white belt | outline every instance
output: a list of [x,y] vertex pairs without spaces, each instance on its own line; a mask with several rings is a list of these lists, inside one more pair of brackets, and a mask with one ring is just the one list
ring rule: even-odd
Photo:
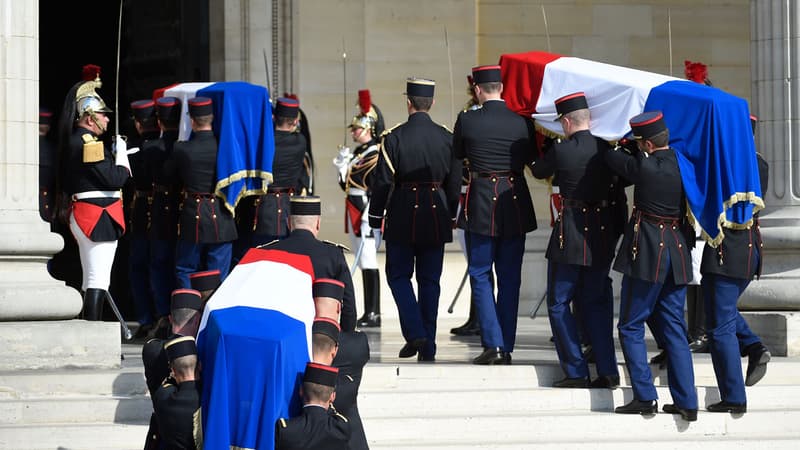
[[357,196],[367,196],[367,191],[358,188],[354,188],[350,187],[348,191],[348,195]]
[[78,200],[97,198],[121,198],[122,196],[121,191],[87,191],[73,194],[72,199],[73,201]]
[[468,190],[468,185],[462,185],[460,190],[461,194],[466,194]]

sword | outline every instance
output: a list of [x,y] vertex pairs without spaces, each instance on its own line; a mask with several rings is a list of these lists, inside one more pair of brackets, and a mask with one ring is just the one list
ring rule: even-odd
[[120,0],[119,5],[118,33],[117,40],[116,67],[115,94],[115,105],[114,112],[116,113],[115,128],[115,136],[119,136],[119,121],[120,117],[119,108],[119,84],[120,74],[119,75],[120,66],[121,33],[122,24],[123,6],[124,0]]
[[353,276],[357,267],[358,267],[358,263],[360,259],[361,254],[362,254],[365,243],[365,238],[361,237],[360,243],[356,253],[355,258],[350,270],[351,277]]
[[344,136],[343,143],[343,147],[347,147],[348,130],[347,125],[349,125],[347,122],[348,115],[347,112],[347,82],[346,59],[347,57],[344,37],[342,37],[342,47],[343,51],[342,55],[343,77],[343,110],[345,121]]
[[108,290],[105,291],[107,300],[113,312],[117,318],[121,325],[123,330],[125,339],[129,341],[132,337],[132,334],[121,314],[116,305]]
[[547,295],[547,291],[545,290],[537,305],[530,310],[529,315],[531,319],[535,319],[538,312]]
[[452,314],[456,303],[464,287],[468,277],[469,273],[469,268],[467,267],[462,278],[459,286],[452,301],[447,310],[447,312]]

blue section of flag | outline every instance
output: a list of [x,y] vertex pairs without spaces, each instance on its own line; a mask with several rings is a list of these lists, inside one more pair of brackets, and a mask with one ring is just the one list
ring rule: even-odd
[[[715,88],[682,80],[669,82],[652,89],[647,99],[644,111],[662,110],[670,133],[670,145],[677,150],[681,174],[690,208],[704,231],[713,239],[718,237],[721,230],[718,221],[726,201],[736,194],[754,193],[760,200],[762,194],[760,187],[757,162],[748,106],[745,100]],[[735,204],[726,211],[726,220],[742,225],[752,219],[754,203],[746,200]]]
[[205,449],[228,449],[232,446],[251,449],[274,449],[275,420],[297,415],[302,405],[298,392],[305,366],[308,361],[307,324],[274,310],[239,306],[212,311],[198,337],[198,352],[202,367],[202,412]]
[[232,212],[240,198],[248,191],[259,191],[266,192],[267,185],[261,175],[271,173],[274,154],[274,135],[272,117],[272,109],[267,88],[244,82],[220,82],[197,91],[196,96],[207,97],[213,99],[214,115],[213,128],[217,134],[219,145],[217,160],[217,190],[224,198],[228,207]]

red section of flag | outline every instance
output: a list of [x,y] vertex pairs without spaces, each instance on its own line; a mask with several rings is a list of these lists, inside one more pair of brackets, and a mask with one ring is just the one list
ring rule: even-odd
[[551,62],[559,59],[561,55],[538,51],[502,55],[500,59],[501,73],[503,85],[503,98],[510,110],[527,117],[534,113],[542,85],[545,66]]

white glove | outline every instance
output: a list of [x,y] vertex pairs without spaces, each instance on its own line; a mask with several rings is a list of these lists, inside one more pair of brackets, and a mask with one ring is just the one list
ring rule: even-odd
[[124,167],[128,169],[129,173],[131,172],[129,159],[128,158],[127,148],[127,144],[123,137],[124,136],[117,135],[114,139],[113,149],[115,153],[115,161],[116,165]]
[[341,180],[345,180],[347,175],[348,168],[353,156],[352,152],[350,148],[345,146],[340,146],[339,151],[337,155],[333,160],[333,164],[337,169]]
[[381,244],[382,240],[382,234],[380,229],[374,228],[373,227],[372,231],[374,238],[376,251],[380,249]]

